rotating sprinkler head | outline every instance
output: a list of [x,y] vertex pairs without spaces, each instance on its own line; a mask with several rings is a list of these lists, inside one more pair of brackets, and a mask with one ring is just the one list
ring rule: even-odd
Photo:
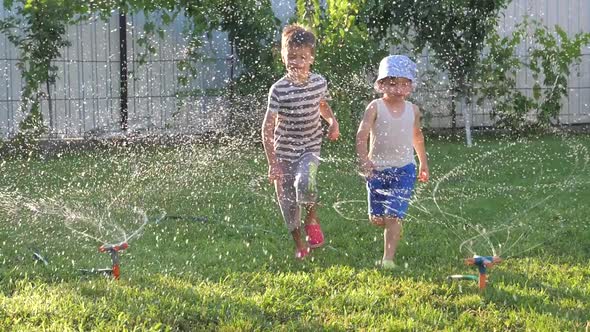
[[112,265],[111,269],[99,269],[85,270],[81,270],[82,272],[91,273],[99,273],[103,274],[112,275],[115,280],[118,280],[120,275],[120,268],[119,251],[125,250],[130,247],[127,242],[123,242],[118,244],[106,244],[99,247],[97,251],[104,253],[108,253],[111,255]]
[[487,282],[487,269],[490,268],[496,264],[500,263],[503,260],[497,256],[481,256],[475,255],[471,258],[465,259],[465,264],[470,266],[474,265],[478,267],[479,275],[478,282],[479,280],[479,289],[481,290],[485,289]]
[[112,274],[115,280],[118,280],[120,275],[120,264],[118,252],[126,249],[130,246],[125,242],[118,244],[107,244],[98,248],[99,252],[106,252],[110,253],[112,262]]

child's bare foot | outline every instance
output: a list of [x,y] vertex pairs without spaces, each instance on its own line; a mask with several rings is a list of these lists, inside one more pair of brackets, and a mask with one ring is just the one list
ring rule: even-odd
[[297,251],[296,252],[295,257],[298,260],[303,260],[304,258],[310,254],[310,248],[306,247],[295,250]]
[[398,267],[394,262],[393,260],[386,260],[382,259],[375,262],[376,267],[386,270],[394,270],[398,268]]

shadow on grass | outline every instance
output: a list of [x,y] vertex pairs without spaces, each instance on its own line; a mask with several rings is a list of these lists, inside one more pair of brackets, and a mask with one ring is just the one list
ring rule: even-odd
[[578,328],[583,328],[588,320],[588,316],[590,299],[590,294],[584,291],[580,288],[556,287],[540,280],[530,278],[525,274],[511,272],[504,270],[498,272],[484,293],[487,301],[492,302],[499,306],[505,306],[530,310],[532,311],[557,317],[561,320],[569,322]]

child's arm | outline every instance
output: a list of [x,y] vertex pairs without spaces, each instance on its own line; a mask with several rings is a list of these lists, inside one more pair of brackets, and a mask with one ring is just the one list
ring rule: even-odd
[[263,121],[262,128],[262,141],[265,151],[269,167],[268,176],[271,183],[276,180],[280,177],[280,171],[277,162],[275,154],[274,139],[274,131],[276,123],[277,118],[277,114],[268,110]]
[[337,140],[340,134],[339,131],[339,125],[335,117],[331,108],[327,102],[323,98],[320,102],[320,114],[323,119],[329,124],[328,131],[328,138],[332,141]]
[[426,152],[425,145],[424,136],[421,129],[421,113],[417,105],[413,105],[415,116],[413,135],[413,145],[419,160],[419,172],[418,177],[419,181],[423,182],[427,182],[429,178],[429,171]]
[[357,132],[356,139],[356,151],[359,161],[359,166],[364,176],[369,176],[373,168],[372,164],[368,157],[368,141],[371,129],[375,121],[377,113],[376,103],[371,103],[367,108],[362,119]]

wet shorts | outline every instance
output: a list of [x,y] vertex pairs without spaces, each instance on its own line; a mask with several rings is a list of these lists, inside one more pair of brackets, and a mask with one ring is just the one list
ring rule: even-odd
[[317,179],[317,173],[319,162],[319,155],[310,152],[304,154],[297,160],[292,162],[284,161],[278,162],[281,169],[282,176],[279,180],[275,181],[275,185],[279,204],[285,223],[290,232],[301,226],[301,210],[305,204],[315,204],[318,198]]
[[412,192],[416,178],[416,168],[415,164],[411,163],[402,167],[396,167],[388,168],[379,171],[375,170],[367,179],[368,204],[370,216],[391,216],[403,219],[408,208]]

